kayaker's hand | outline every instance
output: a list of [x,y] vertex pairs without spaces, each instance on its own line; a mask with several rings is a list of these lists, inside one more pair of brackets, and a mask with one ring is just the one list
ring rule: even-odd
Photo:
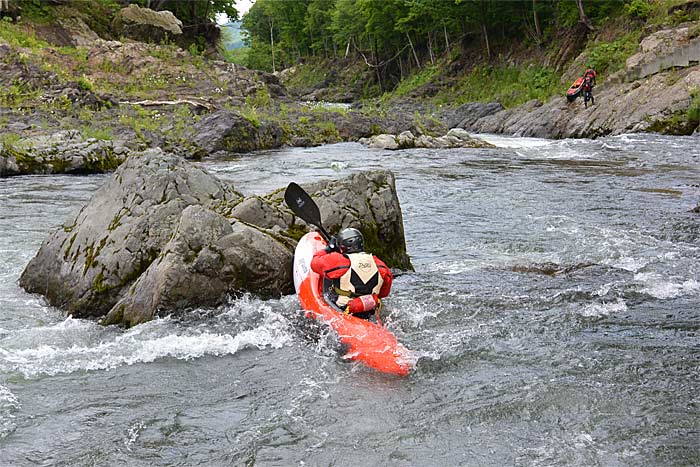
[[337,240],[335,236],[331,236],[325,249],[326,253],[330,253],[338,250],[337,244]]

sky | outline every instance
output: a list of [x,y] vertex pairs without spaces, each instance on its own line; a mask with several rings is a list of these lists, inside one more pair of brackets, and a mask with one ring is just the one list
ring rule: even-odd
[[[242,19],[243,15],[247,12],[255,1],[256,0],[236,0],[235,7],[238,12],[239,20]],[[227,16],[220,13],[217,17],[217,24],[224,24],[229,21]]]

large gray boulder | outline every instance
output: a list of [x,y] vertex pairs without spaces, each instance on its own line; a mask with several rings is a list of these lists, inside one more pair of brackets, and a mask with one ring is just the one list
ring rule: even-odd
[[143,42],[149,42],[158,43],[182,35],[182,22],[171,12],[166,10],[157,12],[148,8],[143,8],[131,3],[129,6],[120,10],[115,16],[112,22],[112,28],[117,36],[121,36]]
[[[176,315],[193,308],[216,306],[233,294],[248,292],[264,297],[293,293],[292,264],[296,241],[310,228],[283,203],[283,188],[265,196],[244,197],[232,187],[182,159],[155,149],[131,156],[81,210],[49,236],[21,276],[20,285],[28,291],[44,294],[51,304],[66,309],[75,316],[103,318],[102,323],[131,326],[159,316]],[[383,258],[391,266],[410,270],[411,264],[406,251],[401,211],[396,194],[394,176],[386,170],[356,174],[344,179],[306,185],[307,191],[317,200],[327,229],[332,233],[353,225],[364,232],[368,249]]]
[[[413,268],[406,250],[402,213],[396,190],[394,173],[384,170],[356,173],[340,180],[324,181],[301,185],[317,202],[325,228],[332,236],[348,226],[359,229],[364,235],[366,249],[380,257],[391,267],[411,271]],[[282,189],[266,198],[274,205],[282,205]]]
[[68,130],[45,135],[23,138],[11,143],[0,143],[0,177],[29,174],[44,174],[67,173],[77,174],[94,173],[101,173],[114,170],[121,164],[126,157],[128,151],[112,141],[90,138],[84,139],[77,130]]
[[45,240],[35,258],[31,260],[20,278],[20,285],[28,291],[44,294],[51,304],[64,309],[78,317],[102,317],[121,298],[128,288],[159,256],[168,242],[185,208],[191,205],[208,205],[240,202],[242,196],[204,171],[176,157],[167,155],[158,150],[150,150],[133,154],[93,196],[91,200]]
[[691,23],[692,26],[685,25],[675,28],[658,31],[644,38],[640,43],[638,52],[626,60],[625,78],[630,81],[647,77],[660,71],[675,67],[687,67],[692,63],[700,62],[700,38],[697,34],[700,23]]
[[195,157],[204,157],[208,155],[213,155],[220,151],[227,152],[249,152],[254,150],[280,147],[283,142],[283,131],[279,126],[268,122],[252,122],[237,112],[226,110],[220,110],[205,116],[193,125],[191,139],[193,148],[192,152]]
[[161,255],[131,287],[127,293],[109,312],[103,323],[121,323],[130,326],[147,321],[160,314],[166,314],[196,307],[218,305],[230,292],[247,291],[263,296],[275,296],[293,291],[290,265],[292,260],[289,244],[281,243],[271,235],[236,220],[230,220],[201,206],[188,206],[183,212],[172,239],[167,243]]

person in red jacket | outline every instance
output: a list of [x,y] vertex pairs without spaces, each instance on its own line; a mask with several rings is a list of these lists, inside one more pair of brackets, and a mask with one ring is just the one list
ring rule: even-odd
[[393,274],[383,261],[374,255],[364,252],[364,240],[362,235],[357,229],[347,228],[340,232],[336,238],[332,237],[325,250],[319,250],[312,259],[311,266],[312,270],[324,278],[324,288],[327,298],[335,303],[339,309],[365,319],[369,319],[373,311],[377,319],[381,306],[381,299],[389,295],[393,279]]

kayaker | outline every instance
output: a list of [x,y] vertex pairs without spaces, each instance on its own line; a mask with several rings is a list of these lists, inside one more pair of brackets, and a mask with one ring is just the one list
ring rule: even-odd
[[589,67],[585,72],[583,76],[585,82],[586,78],[590,78],[590,82],[592,86],[596,86],[596,80],[597,74],[594,68],[593,67]]
[[324,278],[324,286],[330,297],[339,308],[362,318],[369,319],[374,311],[377,317],[382,304],[380,299],[389,295],[393,279],[393,274],[383,261],[374,255],[364,252],[364,238],[359,230],[352,228],[346,228],[339,233],[337,238],[332,236],[325,250],[319,250],[312,259],[311,264],[312,270]]

